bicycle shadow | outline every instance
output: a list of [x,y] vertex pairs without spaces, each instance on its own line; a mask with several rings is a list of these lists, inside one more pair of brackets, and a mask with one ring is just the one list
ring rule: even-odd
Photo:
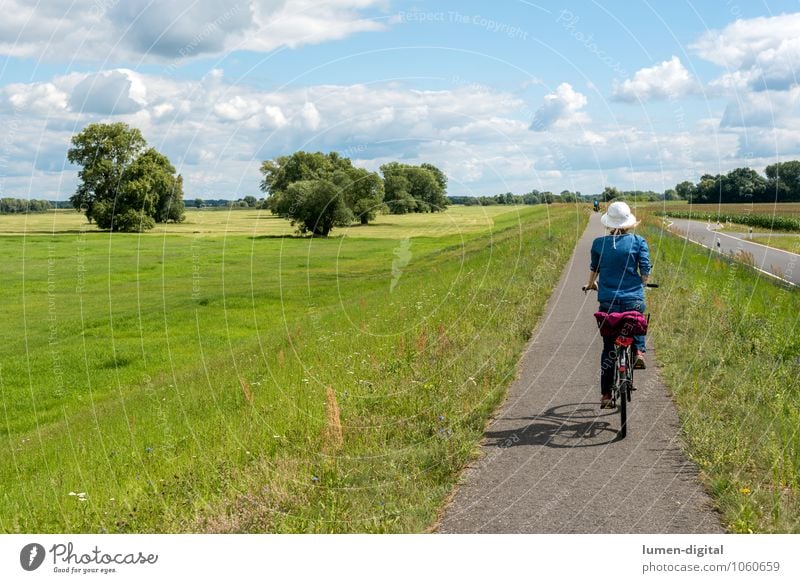
[[542,414],[529,417],[501,418],[505,421],[529,421],[526,425],[515,429],[501,430],[487,430],[484,434],[488,447],[505,448],[519,446],[542,446],[556,448],[596,447],[610,444],[621,439],[618,433],[618,423],[602,419],[608,417],[618,419],[617,409],[598,412],[597,403],[571,403],[552,407]]

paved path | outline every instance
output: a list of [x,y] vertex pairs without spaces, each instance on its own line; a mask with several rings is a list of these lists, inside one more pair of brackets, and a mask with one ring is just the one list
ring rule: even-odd
[[716,241],[720,243],[719,250],[723,253],[735,253],[740,250],[744,250],[753,254],[754,266],[763,271],[778,276],[800,286],[800,255],[748,241],[746,233],[714,232],[712,224],[700,221],[668,218],[667,220],[672,223],[672,230],[678,230],[691,240],[715,251],[717,250]]
[[442,533],[563,533],[722,532],[719,519],[697,478],[696,469],[679,450],[677,412],[656,374],[654,363],[657,354],[650,350],[648,371],[637,371],[636,390],[630,411],[628,437],[615,442],[620,415],[599,408],[599,358],[602,345],[592,314],[596,309],[596,298],[579,291],[587,276],[591,239],[603,233],[598,214],[593,216],[548,304],[547,310],[521,360],[519,374],[497,416],[486,431],[482,458],[464,473],[463,482],[443,516],[438,529]]

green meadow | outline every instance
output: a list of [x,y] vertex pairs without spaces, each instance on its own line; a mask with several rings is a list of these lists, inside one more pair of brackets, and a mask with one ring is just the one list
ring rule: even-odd
[[292,237],[290,224],[259,211],[189,211],[185,224],[161,226],[146,235],[98,232],[74,212],[0,218],[0,269],[6,275],[0,292],[5,309],[0,358],[0,532],[422,532],[431,525],[465,464],[473,457],[485,423],[515,375],[518,357],[587,219],[574,204],[531,207],[453,207],[443,214],[380,216],[375,224],[335,230],[329,239]]
[[682,423],[682,434],[688,454],[699,466],[703,483],[712,495],[729,532],[800,532],[800,296],[796,288],[776,282],[742,263],[709,252],[655,226],[661,221],[652,218],[643,233],[649,240],[654,261],[654,273],[662,288],[648,295],[648,304],[653,314],[651,330],[661,372],[677,404]]

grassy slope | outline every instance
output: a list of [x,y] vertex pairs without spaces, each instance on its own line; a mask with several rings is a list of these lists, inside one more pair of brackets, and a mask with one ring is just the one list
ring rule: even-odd
[[[494,229],[453,234],[434,225],[435,235],[412,238],[408,265],[400,269],[394,290],[389,287],[399,244],[413,226],[384,226],[378,238],[284,239],[197,234],[185,236],[77,234],[50,236],[0,238],[0,269],[13,276],[0,293],[7,308],[0,360],[0,484],[0,527],[1,531],[150,532],[185,531],[421,531],[433,519],[515,371],[517,357],[586,220],[574,207],[536,207],[494,216]],[[327,386],[335,391],[343,438],[341,445],[326,397]]]
[[649,238],[656,260],[656,273],[662,289],[648,297],[655,317],[652,329],[664,378],[672,389],[679,408],[690,455],[697,462],[730,530],[738,532],[800,532],[800,434],[800,292],[785,288],[741,265],[721,258],[651,226],[643,233]]
[[779,249],[785,250],[800,255],[800,235],[786,236],[776,236],[772,237],[768,236],[760,236],[754,235],[751,240],[758,243]]

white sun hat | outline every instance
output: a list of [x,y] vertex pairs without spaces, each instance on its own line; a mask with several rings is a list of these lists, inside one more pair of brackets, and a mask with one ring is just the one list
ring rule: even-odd
[[617,201],[610,204],[606,213],[601,216],[601,223],[606,227],[610,229],[625,229],[633,227],[638,223],[630,208],[625,202]]

